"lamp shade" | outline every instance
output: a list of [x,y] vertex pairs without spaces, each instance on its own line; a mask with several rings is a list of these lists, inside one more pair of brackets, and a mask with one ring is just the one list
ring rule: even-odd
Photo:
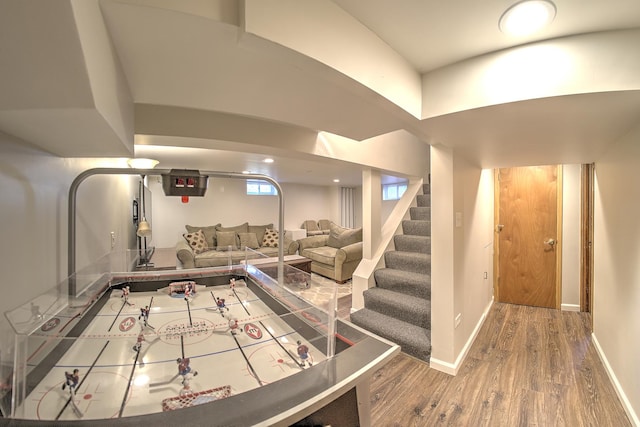
[[138,226],[136,234],[140,237],[147,237],[151,236],[151,232],[152,232],[151,228],[149,224],[144,217],[140,222]]
[[139,169],[153,169],[159,162],[158,160],[145,158],[132,158],[127,161],[128,165],[132,168]]

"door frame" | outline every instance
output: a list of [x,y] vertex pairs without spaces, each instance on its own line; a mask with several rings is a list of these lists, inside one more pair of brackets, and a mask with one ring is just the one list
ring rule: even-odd
[[580,271],[580,311],[590,313],[591,325],[593,329],[593,289],[594,291],[593,276],[594,269],[593,262],[594,214],[594,186],[595,164],[581,164],[581,214],[580,221],[581,225],[580,238],[580,256],[581,260]]
[[[556,244],[554,249],[556,253],[555,302],[555,308],[560,310],[562,302],[562,250],[563,208],[563,170],[562,165],[555,165],[557,171],[556,194]],[[500,220],[499,215],[500,197],[499,172],[500,168],[496,168],[494,172],[494,246],[493,269],[493,297],[496,302],[498,300],[499,284],[499,254],[500,248],[498,235]]]

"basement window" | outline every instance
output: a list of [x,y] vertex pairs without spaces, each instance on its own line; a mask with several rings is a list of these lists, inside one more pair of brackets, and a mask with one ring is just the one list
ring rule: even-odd
[[383,184],[382,186],[383,200],[399,200],[407,189],[407,183]]
[[257,180],[247,180],[247,195],[277,195],[277,191],[275,187],[271,184],[265,181]]

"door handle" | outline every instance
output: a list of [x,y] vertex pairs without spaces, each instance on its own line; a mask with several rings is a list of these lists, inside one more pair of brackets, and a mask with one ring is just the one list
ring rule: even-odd
[[554,239],[550,238],[545,241],[544,240],[544,244],[547,244],[553,247],[556,243],[556,241]]

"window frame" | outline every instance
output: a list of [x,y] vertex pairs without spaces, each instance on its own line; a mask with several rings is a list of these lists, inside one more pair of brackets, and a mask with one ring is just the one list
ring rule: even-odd
[[[408,187],[408,182],[404,181],[400,182],[388,184],[382,184],[382,201],[391,201],[400,200],[406,191]],[[392,196],[389,195],[389,190],[392,188],[395,194]]]
[[[263,180],[251,179],[246,179],[246,194],[249,196],[277,196],[278,194],[276,187],[272,184],[268,182]],[[249,186],[257,186],[257,191],[252,191]]]

